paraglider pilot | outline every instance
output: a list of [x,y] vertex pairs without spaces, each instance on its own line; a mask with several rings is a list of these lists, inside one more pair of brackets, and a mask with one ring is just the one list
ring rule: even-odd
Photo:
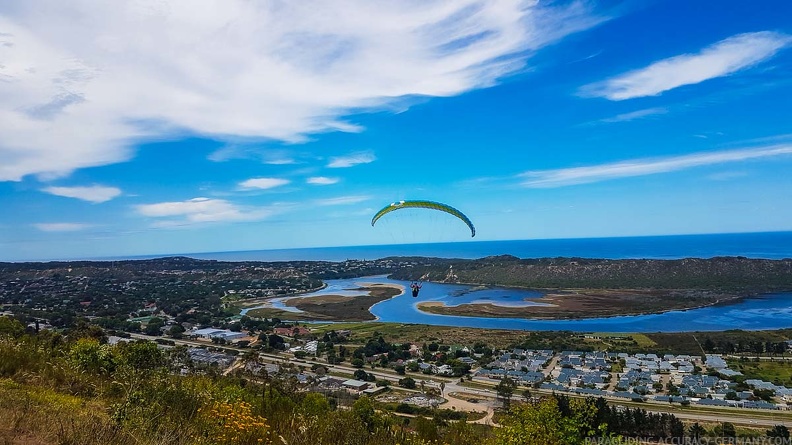
[[413,282],[410,286],[412,290],[412,295],[415,299],[417,297],[421,288],[421,283],[417,282]]

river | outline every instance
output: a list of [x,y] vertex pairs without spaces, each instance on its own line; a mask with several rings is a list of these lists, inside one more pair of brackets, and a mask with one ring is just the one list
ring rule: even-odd
[[[565,330],[581,332],[664,332],[719,331],[733,329],[754,330],[792,328],[792,293],[773,293],[745,299],[736,303],[720,305],[682,311],[673,311],[657,314],[571,320],[542,320],[514,318],[462,317],[426,313],[416,309],[419,302],[438,301],[450,306],[480,302],[513,306],[542,304],[535,301],[525,301],[526,298],[535,299],[543,294],[537,291],[503,288],[485,288],[462,285],[424,282],[418,299],[406,293],[374,305],[370,310],[380,321],[387,322],[500,329],[541,330]],[[358,283],[373,283],[394,284],[409,287],[409,282],[389,279],[385,275],[352,279],[328,280],[326,289],[299,297],[307,297],[330,294],[359,295],[359,291],[351,290],[360,287]],[[273,307],[295,311],[283,305],[283,300],[294,296],[270,301]]]

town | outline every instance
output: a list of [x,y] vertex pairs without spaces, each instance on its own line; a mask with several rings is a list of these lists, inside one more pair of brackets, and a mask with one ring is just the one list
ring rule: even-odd
[[[792,340],[782,344],[787,349],[776,356],[662,354],[609,351],[533,350],[519,348],[494,349],[480,342],[472,345],[427,343],[390,344],[376,333],[364,342],[349,339],[350,330],[327,330],[327,325],[317,331],[301,326],[284,323],[256,336],[240,327],[256,325],[257,320],[246,317],[235,329],[197,328],[172,336],[183,341],[165,338],[168,326],[161,326],[155,338],[164,348],[179,343],[189,345],[188,352],[194,363],[215,366],[220,373],[242,366],[254,375],[265,374],[295,379],[307,390],[345,389],[354,394],[376,395],[391,385],[413,390],[421,384],[423,397],[407,394],[399,402],[438,407],[443,401],[439,385],[451,386],[458,392],[487,394],[496,402],[492,406],[507,405],[512,395],[554,392],[591,397],[602,397],[612,401],[646,402],[650,408],[656,404],[786,411],[792,409],[792,380],[772,382],[746,376],[730,367],[729,363],[769,360],[784,362],[792,358]],[[348,378],[331,377],[325,374],[331,369],[349,373]],[[132,340],[114,336],[112,342]]]

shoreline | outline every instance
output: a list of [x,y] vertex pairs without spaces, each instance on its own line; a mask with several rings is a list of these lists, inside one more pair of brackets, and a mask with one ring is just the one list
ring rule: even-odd
[[311,289],[303,291],[280,296],[259,297],[250,299],[242,299],[236,302],[236,303],[242,307],[269,303],[271,300],[281,298],[297,297],[303,295],[320,291],[327,287],[327,283],[323,281],[321,286]]
[[[723,293],[705,289],[544,289],[515,286],[476,285],[464,284],[473,287],[464,293],[485,289],[508,289],[537,291],[543,294],[537,298],[527,297],[521,300],[540,304],[518,305],[500,305],[495,302],[472,302],[450,307],[444,301],[424,301],[415,305],[415,311],[424,315],[456,316],[469,318],[506,319],[522,319],[528,321],[578,321],[659,315],[671,312],[682,312],[716,306],[731,306],[746,300],[759,298],[772,292],[749,292],[745,294]],[[291,294],[295,298],[280,297],[283,304],[293,310],[295,321],[381,322],[383,318],[372,313],[372,309],[379,303],[404,295],[407,287],[400,283],[378,282],[379,276],[365,276],[360,282],[352,278],[344,291],[361,291],[362,295],[354,296],[328,294],[305,298],[298,297],[327,288],[327,283],[314,290]],[[396,293],[388,297],[365,302],[356,299],[362,297],[370,300],[377,289],[390,289]],[[283,310],[269,306],[261,309]],[[428,281],[434,284],[442,285],[447,283]],[[354,312],[341,312],[344,307]],[[279,318],[286,318],[282,311]],[[661,307],[669,304],[673,307]],[[546,314],[542,311],[553,311]]]
[[[405,294],[405,286],[391,283],[361,282],[353,282],[358,287],[342,290],[346,292],[351,291],[355,292],[359,291],[361,295],[343,295],[331,293],[305,297],[305,293],[283,297],[277,297],[286,310],[273,306],[270,299],[258,307],[247,309],[248,313],[255,310],[262,310],[262,316],[267,317],[266,311],[277,312],[280,318],[286,319],[286,314],[294,314],[294,321],[307,321],[362,322],[379,321],[379,317],[372,314],[371,307],[382,302]],[[327,287],[326,282],[322,289]]]

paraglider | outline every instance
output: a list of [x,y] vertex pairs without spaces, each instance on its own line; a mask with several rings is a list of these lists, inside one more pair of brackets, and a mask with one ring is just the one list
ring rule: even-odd
[[418,282],[412,282],[410,286],[412,290],[412,296],[416,299],[420,291],[422,284]]
[[422,208],[432,210],[436,210],[444,212],[454,216],[466,224],[469,228],[471,233],[471,237],[475,237],[475,227],[468,217],[458,210],[446,204],[432,201],[420,200],[414,200],[406,201],[402,200],[397,202],[392,203],[377,212],[372,219],[371,224],[373,227],[380,218],[389,213],[398,210],[408,208]]

